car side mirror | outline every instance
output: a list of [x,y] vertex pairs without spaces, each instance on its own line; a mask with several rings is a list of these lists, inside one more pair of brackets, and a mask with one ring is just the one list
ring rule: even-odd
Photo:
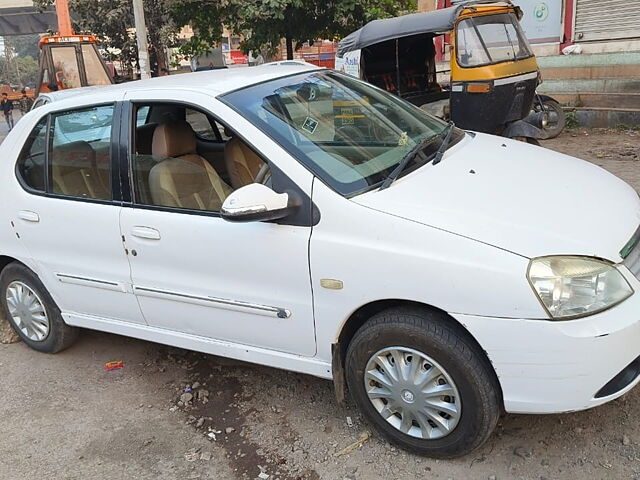
[[270,188],[262,184],[257,183],[253,183],[240,188],[231,193],[225,200],[221,208],[221,216],[226,220],[236,222],[267,221],[280,219],[289,215],[296,206],[290,204],[290,199],[288,193],[276,193]]

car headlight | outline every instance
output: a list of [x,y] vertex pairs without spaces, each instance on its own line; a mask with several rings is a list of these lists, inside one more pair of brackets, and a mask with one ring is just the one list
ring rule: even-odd
[[551,317],[558,320],[582,317],[602,311],[621,302],[633,294],[633,290],[619,270],[611,264],[594,258],[571,256],[551,256],[534,259],[529,263],[528,278],[535,292]]

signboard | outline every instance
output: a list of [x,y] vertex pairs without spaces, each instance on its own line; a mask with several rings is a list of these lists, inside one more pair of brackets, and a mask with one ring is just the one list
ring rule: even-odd
[[528,39],[531,44],[558,43],[561,41],[562,31],[562,2],[558,0],[548,0],[544,1],[536,0],[514,0],[513,3],[519,6],[522,10],[524,15],[520,23]]
[[243,54],[241,51],[237,50],[231,50],[230,53],[231,60],[233,64],[248,64],[248,56]]
[[361,50],[357,50],[346,53],[342,58],[335,57],[335,70],[337,70],[353,76],[359,78],[360,74],[360,66]]

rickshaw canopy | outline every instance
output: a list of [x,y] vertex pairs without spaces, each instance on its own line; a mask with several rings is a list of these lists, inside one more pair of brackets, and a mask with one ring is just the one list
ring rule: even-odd
[[461,10],[483,4],[491,4],[514,7],[510,2],[497,2],[493,0],[473,0],[475,1],[462,2],[453,6],[429,12],[414,13],[392,18],[376,20],[371,21],[357,31],[353,32],[340,41],[338,47],[336,55],[341,58],[346,53],[364,48],[383,41],[415,35],[428,33],[441,34],[452,30]]

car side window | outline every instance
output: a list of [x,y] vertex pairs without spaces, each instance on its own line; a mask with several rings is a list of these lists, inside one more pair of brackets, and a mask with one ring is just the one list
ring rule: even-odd
[[148,121],[150,110],[150,106],[144,106],[137,109],[136,118],[136,126],[138,127],[143,125],[147,123]]
[[[227,196],[232,192],[232,188],[221,176],[224,171],[224,149],[219,148],[211,149],[202,147],[197,140],[204,132],[217,141],[206,113],[173,104],[152,104],[152,110],[173,109],[173,115],[168,115],[161,119],[159,123],[151,122],[136,126],[130,153],[134,197],[135,203],[143,205],[212,212],[218,212]],[[140,110],[149,108],[145,105],[139,105],[133,118],[138,119]]]
[[190,108],[186,108],[185,111],[187,122],[198,137],[204,140],[213,141],[217,141],[220,139],[212,127],[208,117],[203,113]]
[[94,199],[111,200],[111,163],[110,144],[113,115],[113,104],[57,114],[51,116],[51,129],[49,141],[49,192],[74,197]]
[[38,98],[34,103],[31,109],[33,110],[37,108],[46,104],[47,102],[48,101],[44,98]]
[[226,142],[232,138],[232,137],[226,130],[224,126],[219,123],[214,121],[217,130],[220,135],[220,139],[224,142]]
[[41,119],[31,132],[24,146],[17,163],[17,172],[23,184],[29,188],[37,191],[44,192],[45,190],[46,169],[45,165],[47,117]]

